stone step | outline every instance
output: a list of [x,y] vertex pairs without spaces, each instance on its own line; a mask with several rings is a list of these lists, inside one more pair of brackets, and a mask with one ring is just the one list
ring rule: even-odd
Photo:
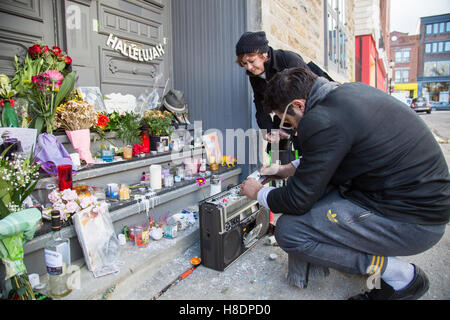
[[[114,299],[121,299],[128,296],[142,284],[142,279],[145,279],[161,271],[161,268],[169,262],[177,257],[199,240],[199,226],[197,220],[196,224],[178,232],[176,238],[170,239],[166,238],[156,241],[151,239],[146,248],[139,248],[131,241],[127,241],[126,245],[121,246],[121,252],[118,259],[120,266],[120,271],[116,273],[95,278],[92,272],[88,270],[84,264],[80,271],[80,288],[74,290],[68,295],[60,300],[91,300]],[[47,274],[40,277],[41,283],[47,283]],[[73,263],[79,266],[83,264],[85,260],[81,259]],[[41,291],[46,294],[46,288]]]
[[[159,199],[159,204],[152,209],[149,213],[152,218],[157,218],[162,217],[168,213],[174,214],[193,205],[195,205],[202,199],[209,195],[210,191],[210,182],[208,178],[206,185],[199,187],[194,180],[180,187],[175,186],[169,190],[161,190],[157,192]],[[141,224],[147,221],[146,208],[142,204],[135,200],[129,200],[128,204],[124,206],[118,203],[119,207],[113,207],[109,210],[116,234],[120,234],[125,226]],[[35,273],[42,274],[46,273],[43,249],[45,244],[51,237],[50,233],[39,234],[39,231],[35,237],[24,245],[25,261],[28,273]],[[63,237],[69,238],[71,243],[71,255],[73,262],[83,257],[82,251],[79,245],[75,229],[72,225],[61,229]],[[241,168],[225,168],[219,175],[223,180],[222,189],[224,190],[228,184],[237,184],[241,173]]]

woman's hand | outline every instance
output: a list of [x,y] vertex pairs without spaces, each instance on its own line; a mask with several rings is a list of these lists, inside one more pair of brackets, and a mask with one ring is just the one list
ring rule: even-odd
[[263,185],[273,180],[278,180],[287,178],[291,176],[295,173],[296,168],[290,163],[289,163],[285,165],[273,164],[269,166],[261,168],[259,171],[261,176],[265,176],[265,180],[262,183]]

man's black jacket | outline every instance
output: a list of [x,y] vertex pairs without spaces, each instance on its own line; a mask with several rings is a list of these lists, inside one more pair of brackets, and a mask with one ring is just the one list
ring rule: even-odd
[[[320,99],[313,97],[321,89],[315,84],[307,100],[307,110],[298,125],[298,142],[301,146],[303,157],[293,177],[289,178],[287,186],[270,191],[267,198],[268,205],[273,212],[291,214],[305,214],[324,193],[328,185],[340,186],[343,196],[377,214],[399,221],[429,225],[448,223],[450,213],[450,181],[449,170],[440,147],[424,122],[413,110],[398,100],[377,89],[361,83],[346,83],[330,91]],[[312,98],[315,102],[311,105]]]

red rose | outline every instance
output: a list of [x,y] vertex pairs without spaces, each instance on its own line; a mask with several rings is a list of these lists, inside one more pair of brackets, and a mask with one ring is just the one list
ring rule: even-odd
[[72,59],[68,56],[66,56],[65,59],[66,64],[69,65],[72,63]]
[[133,147],[132,155],[136,155],[139,154],[144,153],[144,146],[143,146],[139,144],[134,144]]
[[2,98],[0,101],[0,106],[3,107],[4,107],[4,102]]
[[58,56],[62,51],[59,47],[55,46],[53,46],[52,49],[55,55]]
[[48,52],[49,49],[47,45],[45,45],[42,49],[42,53],[44,53]]
[[41,49],[40,45],[36,44],[32,46],[28,49],[28,53],[33,57],[34,57],[40,53],[41,53]]
[[9,99],[9,100],[11,107],[13,107],[15,103],[15,100],[13,99]]

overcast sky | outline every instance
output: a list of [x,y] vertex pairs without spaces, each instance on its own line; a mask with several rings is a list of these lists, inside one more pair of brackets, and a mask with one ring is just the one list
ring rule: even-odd
[[450,13],[450,0],[391,0],[391,19],[390,24],[391,32],[394,31],[407,32],[410,34],[416,34],[416,30],[419,17],[422,17]]

